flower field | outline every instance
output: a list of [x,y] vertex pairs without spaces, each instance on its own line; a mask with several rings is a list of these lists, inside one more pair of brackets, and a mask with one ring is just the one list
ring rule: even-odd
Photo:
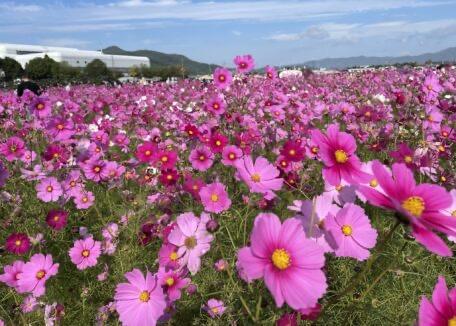
[[452,257],[456,239],[456,70],[451,68],[389,69],[362,72],[280,78],[271,66],[260,74],[253,74],[254,59],[249,55],[235,57],[236,72],[217,67],[212,84],[188,79],[175,84],[125,85],[118,87],[84,85],[49,89],[39,97],[29,92],[19,98],[11,91],[0,91],[0,318],[5,325],[279,325],[414,325],[456,325],[455,264]]

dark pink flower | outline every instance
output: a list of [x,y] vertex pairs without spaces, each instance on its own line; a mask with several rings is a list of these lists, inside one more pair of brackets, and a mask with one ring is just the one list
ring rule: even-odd
[[5,248],[6,250],[11,253],[20,255],[24,254],[29,251],[31,245],[30,242],[29,238],[26,234],[20,233],[13,233],[6,238]]

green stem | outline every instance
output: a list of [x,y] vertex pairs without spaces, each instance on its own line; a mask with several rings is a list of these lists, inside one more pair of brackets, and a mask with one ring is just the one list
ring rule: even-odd
[[[392,227],[379,244],[379,245],[375,254],[372,254],[365,264],[360,272],[353,277],[350,282],[344,290],[330,298],[325,305],[325,307],[332,305],[336,302],[341,298],[346,295],[353,292],[353,290],[357,288],[360,282],[363,278],[370,270],[372,266],[378,259],[380,255],[383,251],[388,241],[391,239],[394,232],[399,226],[401,223],[398,219],[393,227]],[[324,308],[322,308],[322,312],[320,316],[322,316]]]

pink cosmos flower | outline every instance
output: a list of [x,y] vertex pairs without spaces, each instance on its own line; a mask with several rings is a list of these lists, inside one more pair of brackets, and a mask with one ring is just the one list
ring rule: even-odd
[[58,117],[53,119],[48,123],[46,132],[56,141],[61,141],[69,139],[73,136],[75,132],[74,129],[74,123],[70,120],[66,119],[62,117]]
[[201,218],[196,217],[192,212],[180,214],[176,219],[177,225],[168,236],[168,241],[178,247],[179,247],[177,252],[179,259],[180,266],[186,266],[193,276],[200,268],[201,262],[201,257],[210,250],[210,244],[214,238],[206,229],[206,225],[210,218],[209,214],[203,213],[201,214]]
[[30,296],[25,297],[21,305],[20,306],[22,312],[25,313],[30,313],[34,311],[39,308],[39,304],[36,299],[33,295],[28,295]]
[[83,190],[75,195],[73,200],[75,204],[77,209],[86,209],[92,206],[95,200],[95,198],[92,192]]
[[43,201],[46,202],[53,202],[58,200],[63,193],[62,187],[55,177],[50,177],[42,179],[38,184],[37,184],[35,188],[37,192],[37,197]]
[[443,89],[443,88],[440,84],[439,80],[436,74],[432,73],[425,77],[425,79],[422,88],[422,90],[425,94],[427,100],[433,100],[437,98],[439,94]]
[[233,61],[237,67],[237,71],[242,74],[247,73],[253,70],[255,66],[255,64],[254,60],[252,56],[248,54],[249,55],[237,56],[235,57]]
[[222,164],[226,165],[227,166],[235,166],[236,163],[238,159],[240,159],[243,155],[243,153],[241,149],[234,145],[229,145],[225,147],[224,148],[222,152],[222,161],[221,159]]
[[432,301],[425,296],[422,296],[419,309],[418,320],[418,326],[451,326],[456,325],[456,288],[448,290],[444,276],[439,276],[438,280],[432,295]]
[[44,97],[35,97],[32,102],[30,106],[31,111],[38,117],[40,118],[44,118],[52,114],[52,108],[48,98]]
[[87,269],[85,268],[96,266],[98,258],[101,254],[101,241],[95,241],[91,236],[82,240],[75,240],[73,247],[69,251],[69,255],[72,262],[76,265],[77,269],[82,270]]
[[412,229],[412,234],[418,242],[424,246],[430,251],[442,256],[452,256],[452,252],[444,242],[432,230],[434,229],[449,235],[456,236],[456,220],[441,213],[441,210],[445,209],[451,205],[451,196],[447,193],[445,189],[439,186],[425,183],[417,186],[412,172],[403,164],[394,163],[392,167],[392,174],[378,161],[372,162],[372,170],[375,177],[383,192],[380,192],[371,187],[363,186],[359,186],[359,191],[366,197],[370,204],[398,212],[410,222]]
[[6,250],[14,254],[21,255],[29,251],[29,250],[31,246],[29,238],[26,234],[22,233],[13,233],[6,238],[5,248]]
[[155,158],[155,154],[157,150],[157,146],[155,143],[149,142],[144,142],[144,143],[137,147],[136,154],[137,159],[141,162],[146,163],[152,163]]
[[149,272],[146,273],[146,278],[139,269],[134,269],[124,275],[129,283],[121,283],[117,285],[114,298],[115,302],[115,308],[119,314],[119,318],[123,325],[128,326],[155,326],[159,318],[164,314],[166,306],[165,298],[161,287],[158,283],[156,277]]
[[202,202],[204,206],[205,211],[215,213],[220,213],[228,209],[231,205],[231,201],[226,191],[225,187],[222,183],[216,182],[215,183],[209,184],[202,188],[199,193]]
[[100,160],[98,156],[95,156],[90,159],[81,165],[81,167],[84,172],[84,174],[88,180],[91,180],[95,182],[100,182],[100,181],[108,179],[109,175],[109,173],[107,169],[106,168],[106,163],[104,160]]
[[220,133],[215,133],[211,135],[211,136],[209,144],[211,149],[214,153],[221,153],[226,145],[228,144],[228,139],[227,137]]
[[209,148],[205,146],[202,146],[192,150],[190,153],[189,159],[191,163],[193,168],[199,171],[205,171],[211,167],[213,163],[214,154],[211,152]]
[[221,115],[225,112],[226,108],[226,103],[222,96],[220,95],[216,95],[208,100],[205,105],[206,110],[216,115]]
[[356,143],[354,138],[350,134],[343,132],[339,132],[339,127],[337,124],[333,124],[328,127],[326,136],[320,130],[312,130],[312,140],[319,148],[319,155],[325,166],[323,169],[323,177],[332,185],[337,186],[341,184],[341,180],[345,180],[349,183],[354,183],[363,182],[370,179],[369,175],[361,171],[361,162],[355,153],[356,149]]
[[396,163],[404,163],[410,168],[415,168],[417,163],[417,159],[415,157],[415,151],[409,147],[406,143],[400,143],[397,147],[396,151],[392,151],[388,154],[394,159]]
[[160,168],[165,169],[170,169],[174,168],[177,161],[177,154],[175,151],[163,150],[159,150],[155,155],[157,163],[159,164]]
[[280,171],[265,158],[259,156],[253,164],[252,157],[247,155],[237,161],[236,165],[238,177],[248,185],[251,192],[261,193],[266,195],[269,199],[275,197],[274,191],[282,189],[283,179],[279,177]]
[[209,299],[207,303],[204,308],[207,312],[211,318],[214,318],[222,316],[226,309],[226,308],[223,301],[214,299]]
[[181,272],[177,272],[172,270],[170,271],[165,271],[165,268],[161,267],[157,274],[158,282],[163,288],[165,292],[168,296],[168,299],[173,302],[179,300],[181,297],[181,289],[185,288],[190,282],[190,278],[183,278]]
[[355,258],[361,261],[367,259],[370,254],[369,249],[373,248],[376,244],[377,234],[376,230],[372,228],[369,220],[362,208],[354,204],[349,203],[344,206],[336,215],[330,214],[326,217],[324,225],[325,230],[330,234],[335,243],[335,255],[339,257],[350,257]]
[[213,76],[213,78],[215,86],[219,89],[225,89],[229,87],[232,82],[233,76],[232,78],[232,74],[228,69],[219,67],[215,69]]
[[298,205],[290,207],[288,208],[300,212],[293,218],[297,218],[302,223],[306,237],[314,241],[326,252],[333,252],[334,242],[330,234],[327,233],[324,227],[326,218],[330,215],[335,215],[339,211],[339,207],[333,204],[332,196],[326,192],[321,195],[316,197],[312,200],[306,200],[301,202],[297,201],[293,202]]
[[180,266],[178,259],[179,259],[177,252],[178,247],[174,245],[170,244],[163,244],[159,251],[158,256],[159,265],[164,267],[166,269],[170,269],[174,270],[179,268]]
[[36,297],[42,296],[45,292],[45,282],[51,277],[57,274],[59,266],[59,264],[54,264],[53,260],[51,255],[35,254],[30,259],[23,267],[22,273],[17,283],[17,288],[20,293],[30,292]]
[[4,274],[0,274],[0,282],[2,282],[6,284],[6,285],[10,287],[17,288],[17,283],[23,270],[24,262],[20,260],[16,260],[18,261],[14,261],[12,265],[5,265],[4,268]]
[[266,78],[272,80],[278,79],[277,78],[277,72],[275,68],[270,66],[266,66],[265,69]]
[[0,154],[2,154],[5,158],[5,159],[9,161],[13,161],[22,157],[25,152],[25,144],[23,140],[21,138],[13,136],[7,139],[6,142],[0,145]]
[[325,260],[323,250],[313,241],[306,239],[301,223],[296,219],[286,219],[282,225],[277,215],[270,213],[261,213],[256,217],[251,235],[251,246],[242,248],[238,252],[238,259],[237,266],[242,278],[249,282],[255,279],[263,278],[278,307],[282,306],[285,301],[292,309],[312,308],[324,294],[327,288],[326,277],[322,270]]

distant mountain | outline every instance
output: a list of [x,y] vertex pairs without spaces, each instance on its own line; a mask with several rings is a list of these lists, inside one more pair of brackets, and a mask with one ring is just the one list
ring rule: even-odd
[[309,61],[298,65],[313,68],[327,68],[340,69],[357,66],[376,65],[386,65],[399,63],[414,62],[421,64],[425,63],[426,61],[439,62],[443,62],[456,61],[456,47],[451,47],[435,53],[427,53],[419,55],[411,56],[387,57],[375,57],[361,56],[341,58],[327,58]]
[[122,49],[117,46],[111,46],[101,50],[106,54],[118,55],[137,56],[143,56],[149,58],[151,67],[160,67],[173,66],[177,65],[179,66],[183,65],[187,70],[190,75],[199,74],[207,74],[211,73],[217,66],[215,65],[198,62],[190,59],[183,55],[175,54],[168,54],[160,52],[149,50],[145,50],[127,51]]

